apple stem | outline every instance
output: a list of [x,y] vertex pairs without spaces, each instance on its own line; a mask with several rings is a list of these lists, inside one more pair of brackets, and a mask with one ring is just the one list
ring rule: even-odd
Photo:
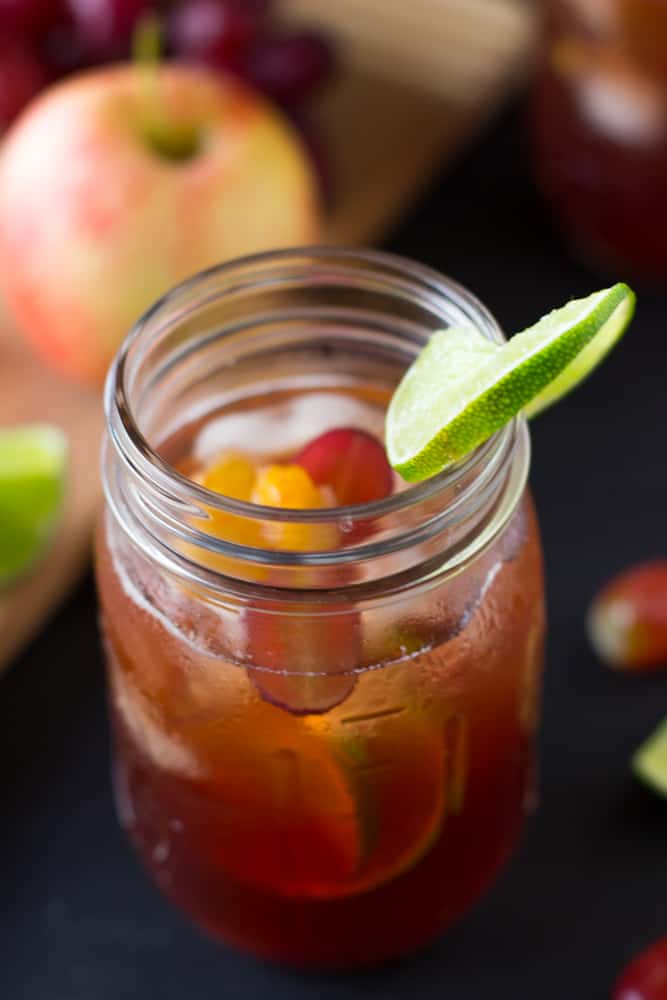
[[160,19],[156,14],[148,14],[140,19],[135,30],[133,40],[133,60],[140,69],[143,93],[143,112],[145,133],[155,151],[166,159],[185,160],[195,155],[199,147],[199,138],[196,128],[189,124],[177,121],[169,111],[164,93],[160,86],[159,71],[161,63],[162,31]]

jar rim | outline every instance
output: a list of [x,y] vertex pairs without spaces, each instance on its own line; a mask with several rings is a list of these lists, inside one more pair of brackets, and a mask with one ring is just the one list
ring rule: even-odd
[[177,484],[183,497],[198,505],[203,504],[216,511],[254,519],[280,522],[323,523],[340,521],[341,517],[374,518],[397,513],[456,485],[504,448],[515,432],[513,420],[471,453],[437,474],[380,500],[354,505],[341,505],[313,510],[269,507],[228,497],[207,488],[184,475],[159,455],[141,431],[128,399],[127,380],[132,351],[141,339],[150,333],[148,326],[184,296],[204,288],[211,279],[223,279],[239,272],[241,268],[290,261],[306,256],[311,263],[321,257],[345,264],[353,261],[392,268],[435,289],[446,289],[447,294],[478,314],[482,333],[500,344],[506,339],[495,318],[479,299],[458,282],[426,266],[389,252],[321,246],[307,246],[255,254],[220,264],[199,273],[176,286],[156,301],[137,321],[122,344],[107,377],[105,388],[105,412],[114,442],[128,462],[136,468],[151,469],[154,477],[166,478]]
[[[505,495],[492,524],[483,531],[485,541],[501,530],[517,504],[527,476],[529,448],[523,420],[512,420],[472,453],[435,476],[371,503],[309,510],[267,507],[223,496],[188,478],[161,456],[141,430],[131,401],[134,375],[160,337],[186,319],[227,295],[273,289],[284,279],[286,289],[301,288],[304,282],[317,286],[380,291],[426,311],[434,322],[450,323],[452,314],[499,344],[506,339],[491,312],[465,287],[425,266],[393,254],[372,250],[310,246],[260,253],[218,265],[189,278],[162,297],[138,320],[122,345],[108,375],[105,390],[108,442],[104,450],[106,496],[117,518],[127,525],[139,544],[156,548],[163,564],[179,565],[178,571],[209,586],[229,577],[207,567],[199,558],[183,556],[183,546],[245,563],[268,564],[288,570],[305,566],[326,568],[364,560],[380,562],[397,552],[433,543],[448,527],[466,522],[478,508],[492,503],[502,484]],[[361,522],[393,525],[394,533],[327,550],[294,551],[255,546],[225,539],[193,524],[202,524],[202,510],[206,516],[233,515],[252,521],[325,525]],[[118,456],[125,472],[137,485],[134,494],[143,494],[140,518],[127,491],[111,481],[113,456]],[[417,353],[431,331],[419,321],[411,325],[418,331],[404,343]],[[473,546],[454,555],[443,552],[443,564],[452,565],[471,554]],[[234,324],[228,329],[216,327],[215,340],[239,333]]]

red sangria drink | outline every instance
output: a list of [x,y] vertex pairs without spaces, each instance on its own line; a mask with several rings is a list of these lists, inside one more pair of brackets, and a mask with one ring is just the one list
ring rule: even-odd
[[578,249],[606,268],[628,270],[652,281],[663,282],[667,279],[667,5],[664,0],[548,0],[542,65],[538,74],[532,110],[532,128],[539,180]]
[[97,569],[115,741],[115,786],[120,820],[159,888],[213,935],[260,956],[300,966],[345,967],[381,961],[418,948],[459,918],[489,885],[510,855],[534,798],[534,737],[537,724],[544,622],[541,552],[535,515],[526,487],[529,442],[523,420],[512,420],[464,459],[421,483],[410,485],[390,469],[384,447],[385,413],[396,384],[434,330],[464,323],[496,347],[504,340],[493,318],[467,291],[424,268],[385,255],[312,250],[262,256],[219,268],[181,287],[153,308],[126,341],[108,382],[104,472],[107,506],[98,531]]

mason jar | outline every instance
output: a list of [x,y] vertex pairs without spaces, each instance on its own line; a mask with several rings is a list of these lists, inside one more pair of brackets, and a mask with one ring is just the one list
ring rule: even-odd
[[[535,514],[526,486],[530,440],[523,420],[513,421],[460,463],[419,485],[396,484],[390,496],[369,503],[312,510],[266,508],[210,491],[190,476],[199,449],[227,414],[255,414],[274,398],[288,409],[313,392],[328,400],[323,419],[334,427],[351,400],[371,402],[380,420],[397,381],[435,329],[466,323],[498,343],[504,335],[485,307],[457,283],[412,262],[381,253],[309,248],[250,257],[209,271],[172,291],[142,318],[123,345],[107,380],[103,474],[107,504],[98,531],[96,562],[115,747],[114,780],[119,820],[161,891],[219,939],[266,958],[301,966],[344,967],[376,962],[416,949],[457,920],[490,884],[510,856],[534,798],[534,737],[537,723],[544,623],[541,551]],[[235,446],[251,452],[282,429],[276,416],[275,427],[253,432]],[[300,543],[278,547],[266,542],[278,531]],[[289,429],[307,439],[314,428],[305,420]]]
[[542,56],[539,61],[531,109],[533,146],[539,181],[567,235],[581,255],[603,269],[663,285],[667,277],[667,4],[662,0],[545,0]]

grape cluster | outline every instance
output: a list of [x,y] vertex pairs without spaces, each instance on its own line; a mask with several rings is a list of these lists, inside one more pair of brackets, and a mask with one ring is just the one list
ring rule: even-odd
[[130,57],[134,29],[145,14],[159,15],[166,57],[237,74],[280,104],[304,130],[307,144],[313,146],[304,119],[304,103],[330,74],[334,63],[329,41],[311,31],[286,32],[272,23],[272,0],[0,0],[0,133],[29,101],[47,83],[82,68]]

